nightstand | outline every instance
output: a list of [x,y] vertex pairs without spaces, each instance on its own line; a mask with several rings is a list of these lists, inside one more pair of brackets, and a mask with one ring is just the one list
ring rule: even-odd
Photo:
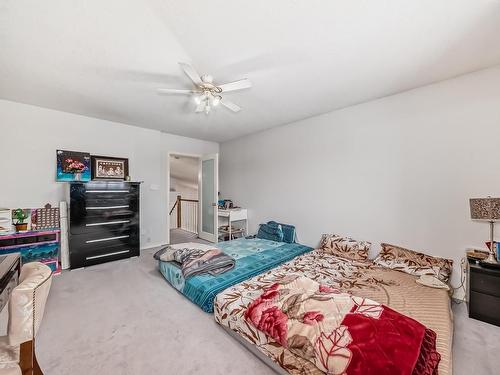
[[500,269],[492,269],[483,267],[474,261],[469,259],[467,273],[467,289],[468,293],[467,297],[469,317],[499,326],[500,326]]
[[[227,237],[230,240],[234,239],[234,235],[239,235],[242,237],[248,235],[248,224],[247,209],[240,208],[236,209],[218,209],[219,225],[218,233],[219,241]],[[239,228],[233,228],[232,223],[237,221],[245,221],[244,225]],[[228,229],[221,229],[221,222],[228,222]]]

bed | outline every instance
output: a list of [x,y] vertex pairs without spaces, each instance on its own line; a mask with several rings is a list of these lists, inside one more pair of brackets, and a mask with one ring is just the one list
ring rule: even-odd
[[215,318],[218,323],[240,342],[279,373],[284,374],[324,374],[310,362],[295,355],[246,322],[243,316],[247,306],[267,288],[286,275],[298,274],[314,280],[321,284],[333,287],[360,297],[368,298],[379,302],[415,319],[437,333],[437,349],[441,356],[439,367],[439,375],[452,375],[452,363],[451,359],[453,326],[450,299],[446,290],[429,288],[415,283],[416,277],[405,273],[379,267],[370,262],[354,261],[326,254],[321,250],[315,250],[296,258],[272,270],[233,286],[218,294],[215,301]]
[[213,313],[214,299],[218,293],[232,286],[276,267],[296,257],[314,249],[297,243],[285,243],[256,238],[249,239],[242,238],[230,241],[222,242],[215,245],[207,245],[195,243],[188,243],[173,245],[174,248],[189,248],[210,249],[216,247],[236,259],[235,268],[218,276],[204,275],[195,276],[185,279],[178,265],[174,262],[167,262],[159,261],[159,267],[160,271],[167,281],[176,289],[206,312]]

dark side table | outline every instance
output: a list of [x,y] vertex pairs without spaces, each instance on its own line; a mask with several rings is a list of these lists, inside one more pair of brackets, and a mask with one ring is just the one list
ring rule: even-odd
[[4,308],[8,301],[11,293],[13,289],[18,283],[21,265],[20,261],[20,257],[18,253],[14,253],[12,254],[4,255],[0,255],[0,311]]
[[468,293],[467,297],[469,317],[495,325],[500,327],[500,269],[485,268],[473,260],[468,259],[467,288]]

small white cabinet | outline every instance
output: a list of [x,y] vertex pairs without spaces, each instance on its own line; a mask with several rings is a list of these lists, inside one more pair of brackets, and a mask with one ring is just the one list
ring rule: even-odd
[[[218,212],[219,225],[218,232],[219,239],[224,238],[228,236],[229,239],[233,239],[233,236],[239,235],[244,236],[248,235],[248,226],[247,209],[241,208],[236,208],[234,209],[219,209]],[[238,222],[238,226],[233,228],[233,223]],[[227,229],[224,227],[227,226]]]

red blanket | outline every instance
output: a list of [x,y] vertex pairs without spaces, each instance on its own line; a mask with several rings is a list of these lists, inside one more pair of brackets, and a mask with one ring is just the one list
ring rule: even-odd
[[258,298],[250,304],[245,313],[245,318],[256,327],[295,354],[312,362],[321,370],[330,375],[437,375],[440,356],[435,347],[436,337],[435,333],[418,322],[374,301],[356,297],[320,285],[314,281],[304,277],[289,276],[268,289]]

